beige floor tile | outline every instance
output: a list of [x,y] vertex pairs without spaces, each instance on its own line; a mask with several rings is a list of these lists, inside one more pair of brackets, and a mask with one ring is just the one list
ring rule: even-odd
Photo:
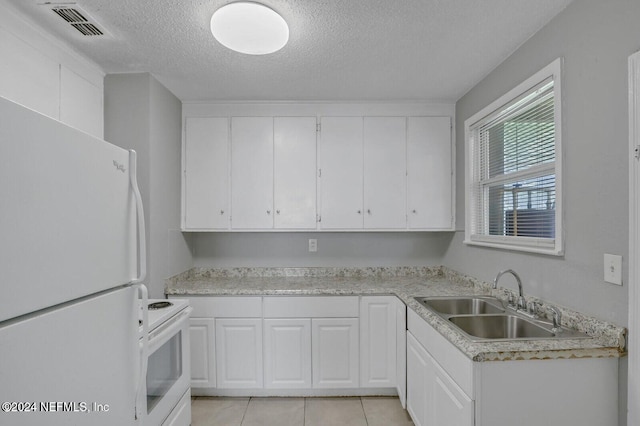
[[305,426],[366,426],[367,424],[361,402],[360,398],[307,398],[305,401]]
[[248,405],[242,424],[242,426],[304,426],[304,398],[251,398]]
[[407,426],[414,425],[407,411],[403,409],[398,398],[394,397],[362,397],[362,402],[368,426]]
[[249,398],[198,397],[192,404],[192,421],[191,426],[240,426],[249,402]]

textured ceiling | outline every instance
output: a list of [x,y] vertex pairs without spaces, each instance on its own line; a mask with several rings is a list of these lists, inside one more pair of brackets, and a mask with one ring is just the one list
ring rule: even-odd
[[79,0],[75,3],[90,14],[110,35],[100,38],[83,37],[36,0],[1,0],[27,15],[40,26],[67,42],[80,53],[98,63],[106,73],[150,72],[182,101],[207,100],[427,100],[456,101],[572,1],[570,0],[259,0],[281,14],[290,26],[290,42],[281,51],[265,56],[249,56],[229,51],[214,40],[209,29],[209,21],[214,11],[230,0]]

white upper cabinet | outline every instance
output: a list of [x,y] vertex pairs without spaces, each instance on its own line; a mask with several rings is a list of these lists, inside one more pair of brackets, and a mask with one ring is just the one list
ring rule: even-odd
[[[371,110],[379,112],[404,112],[397,115],[347,115],[351,109],[343,106],[275,105],[209,106],[185,106],[183,210],[183,231],[432,231],[453,230],[454,204],[454,154],[450,111],[446,109],[442,116],[409,116],[407,108],[377,106]],[[215,112],[230,118],[206,117]],[[318,117],[320,112],[335,114]]]
[[320,186],[321,220],[320,225],[322,229],[361,229],[363,225],[363,159],[362,155],[363,145],[363,117],[322,117],[321,122],[320,161],[320,174],[321,182]]
[[0,68],[0,96],[4,97],[55,119],[59,119],[59,100],[60,80],[59,63],[49,58],[27,43],[0,27],[0,53],[3,59]]
[[410,229],[453,229],[453,146],[451,134],[451,117],[409,117],[407,124],[407,157],[408,225]]
[[0,4],[0,88],[0,96],[22,105],[99,138],[104,138],[103,85],[104,73],[95,63],[80,57],[65,44],[54,41],[47,34],[32,25],[21,12],[17,12],[14,8]]
[[268,229],[273,227],[273,151],[273,117],[233,117],[231,123],[231,187],[232,229]]
[[364,229],[401,229],[406,228],[406,117],[364,117]]
[[274,206],[275,210],[274,227],[278,229],[316,229],[316,117],[274,117]]
[[229,125],[227,118],[199,117],[188,117],[185,121],[185,137],[183,153],[183,176],[184,180],[183,193],[183,229],[187,230],[210,229],[225,229],[229,228],[228,194],[229,172],[229,143],[228,139]]

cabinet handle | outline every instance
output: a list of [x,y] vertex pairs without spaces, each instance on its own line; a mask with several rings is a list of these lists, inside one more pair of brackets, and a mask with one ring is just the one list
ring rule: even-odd
[[411,211],[413,212],[411,213],[414,213],[415,215],[416,211],[415,209]]
[[276,210],[276,214],[279,215],[280,214],[280,210]]
[[361,210],[359,210],[358,209],[357,214],[361,214]]
[[270,215],[271,214],[271,210],[267,210],[267,214]]
[[220,215],[223,215],[224,214],[224,210],[220,210]]
[[371,210],[369,209],[367,209],[367,213],[370,215],[371,214]]

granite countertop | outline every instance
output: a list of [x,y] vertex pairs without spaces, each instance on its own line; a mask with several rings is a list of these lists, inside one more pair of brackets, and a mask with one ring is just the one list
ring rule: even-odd
[[[489,284],[461,274],[444,267],[393,267],[389,268],[229,268],[219,269],[195,268],[166,280],[165,294],[170,295],[196,296],[281,295],[395,295],[472,360],[477,362],[507,360],[548,359],[593,357],[617,357],[626,355],[626,329],[559,306],[562,313],[564,326],[587,333],[592,338],[584,339],[545,339],[525,341],[473,342],[451,324],[418,303],[413,297],[476,295],[492,295],[504,300],[510,290],[501,289],[493,290]],[[527,299],[542,303],[541,316],[550,317],[545,301],[527,296]]]

